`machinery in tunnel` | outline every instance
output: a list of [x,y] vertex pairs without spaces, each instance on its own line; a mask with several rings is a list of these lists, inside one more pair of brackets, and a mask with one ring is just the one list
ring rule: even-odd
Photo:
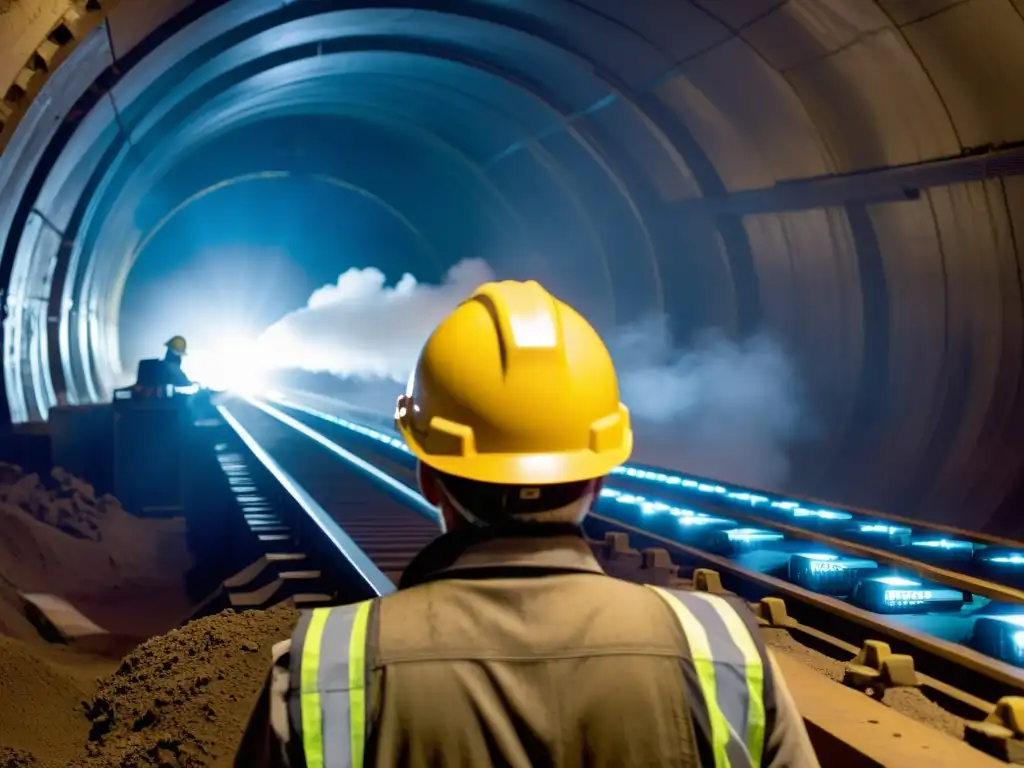
[[[452,262],[484,243],[503,275],[548,279],[604,329],[666,311],[678,338],[712,326],[739,340],[766,328],[785,342],[802,376],[808,439],[790,449],[788,490],[948,523],[969,513],[979,526],[1009,521],[1024,462],[1017,438],[1024,424],[1019,228],[1024,201],[1020,157],[1024,120],[1016,107],[1024,22],[1013,0],[911,5],[887,0],[848,2],[513,3],[461,0],[440,10],[418,0],[378,7],[328,2],[121,2],[70,3],[39,18],[2,59],[5,94],[0,165],[0,274],[5,300],[3,371],[7,420],[16,425],[44,420],[55,405],[107,401],[119,383],[118,309],[133,261],[165,212],[229,179],[269,172],[329,176],[366,192],[398,212],[441,259]],[[328,167],[316,147],[305,149],[305,159],[237,155],[186,184],[169,180],[201,147],[295,116],[334,121],[340,136],[381,136],[336,152]],[[388,154],[420,163],[404,177],[377,160]],[[473,242],[445,235],[469,220],[480,235]],[[163,210],[145,212],[168,189],[174,192]]]

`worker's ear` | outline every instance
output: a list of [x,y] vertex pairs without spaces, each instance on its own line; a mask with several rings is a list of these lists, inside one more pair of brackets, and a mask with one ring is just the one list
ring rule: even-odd
[[593,480],[589,491],[593,496],[590,506],[592,510],[600,500],[602,490],[604,486],[606,478],[604,477]]
[[431,468],[419,461],[417,469],[417,474],[418,482],[422,495],[432,506],[440,508],[444,499],[443,494],[439,486],[436,474]]

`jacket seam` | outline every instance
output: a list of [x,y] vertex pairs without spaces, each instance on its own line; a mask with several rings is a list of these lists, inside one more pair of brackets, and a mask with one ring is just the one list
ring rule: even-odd
[[562,652],[547,652],[542,654],[530,653],[518,654],[496,653],[491,654],[478,652],[466,653],[457,651],[435,654],[401,655],[391,656],[376,663],[373,668],[378,669],[397,664],[405,664],[421,662],[458,661],[499,661],[540,663],[555,661],[589,658],[630,656],[641,657],[673,658],[689,661],[688,657],[677,649],[642,648],[630,647],[613,647],[591,650],[569,650]]

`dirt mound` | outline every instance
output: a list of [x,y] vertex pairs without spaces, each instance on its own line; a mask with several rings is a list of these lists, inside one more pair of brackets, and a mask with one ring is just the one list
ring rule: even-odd
[[140,644],[120,663],[79,647],[45,644],[27,619],[18,592],[44,592],[61,596],[117,638],[132,641],[166,631],[189,613],[182,577],[190,565],[183,520],[138,519],[126,513],[113,497],[97,497],[91,486],[58,469],[43,479],[9,464],[0,464],[0,768],[132,768],[230,765],[259,690],[267,678],[272,644],[289,636],[298,613],[288,605],[267,612],[225,613],[196,621]]
[[19,466],[8,464],[0,464],[0,503],[16,507],[72,536],[98,541],[102,538],[101,523],[108,509],[121,506],[112,496],[96,497],[95,491],[91,485],[75,477],[60,467],[54,468],[45,482],[36,474],[23,474]]
[[[114,589],[166,585],[171,573],[177,582],[190,565],[183,519],[155,520],[134,518],[111,496],[97,497],[91,485],[56,467],[44,482],[37,474],[23,474],[17,466],[0,463],[0,582],[23,592],[50,592],[69,598],[105,592]],[[0,606],[0,623],[7,622]]]
[[0,463],[0,635],[26,640],[35,639],[36,631],[25,617],[19,592],[53,593],[68,600],[97,623],[111,631],[128,636],[149,636],[167,631],[187,615],[190,607],[184,587],[184,574],[190,566],[184,520],[153,520],[136,518],[126,513],[114,497],[96,495],[92,486],[58,467],[44,477],[24,473],[17,465]]
[[226,612],[197,621],[140,645],[117,666],[93,667],[94,677],[73,666],[77,659],[12,639],[0,637],[0,701],[17,705],[0,707],[0,768],[114,768],[159,766],[163,768],[186,768],[231,765],[255,700],[268,675],[272,644],[288,637],[299,614],[288,604],[268,611]]
[[0,744],[9,750],[6,759],[0,751],[0,765],[30,765],[26,752],[38,761],[56,761],[80,749],[89,732],[89,724],[81,713],[81,702],[88,697],[89,692],[76,677],[54,664],[27,644],[12,638],[0,637],[0,703]]
[[102,681],[86,712],[92,724],[85,766],[107,765],[156,766],[187,768],[231,763],[256,697],[268,674],[272,644],[288,637],[299,614],[290,606],[281,606],[266,612],[235,613],[230,611],[192,622],[180,629],[142,644],[124,661],[115,673]]

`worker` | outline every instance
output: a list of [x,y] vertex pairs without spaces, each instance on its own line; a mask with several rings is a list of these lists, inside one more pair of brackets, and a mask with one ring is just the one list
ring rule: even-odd
[[396,408],[396,426],[416,458],[422,495],[439,509],[444,533],[424,549],[404,571],[397,592],[361,603],[303,612],[291,640],[275,646],[273,668],[237,757],[236,766],[265,767],[530,766],[709,766],[715,768],[817,768],[818,761],[780,672],[762,642],[756,621],[744,603],[726,597],[629,583],[604,575],[579,527],[600,494],[604,476],[630,456],[634,437],[609,353],[596,332],[579,314],[533,281],[485,283],[438,326],[424,346],[406,393]]
[[174,336],[165,344],[166,352],[162,359],[142,359],[138,364],[136,381],[131,390],[132,399],[162,398],[170,395],[175,388],[183,388],[191,386],[192,382],[182,369],[182,359],[187,353],[187,341],[181,336]]
[[187,387],[192,383],[182,369],[183,358],[187,355],[187,342],[183,336],[175,335],[165,343],[166,351],[163,361],[167,369],[167,383],[171,384],[176,387]]

